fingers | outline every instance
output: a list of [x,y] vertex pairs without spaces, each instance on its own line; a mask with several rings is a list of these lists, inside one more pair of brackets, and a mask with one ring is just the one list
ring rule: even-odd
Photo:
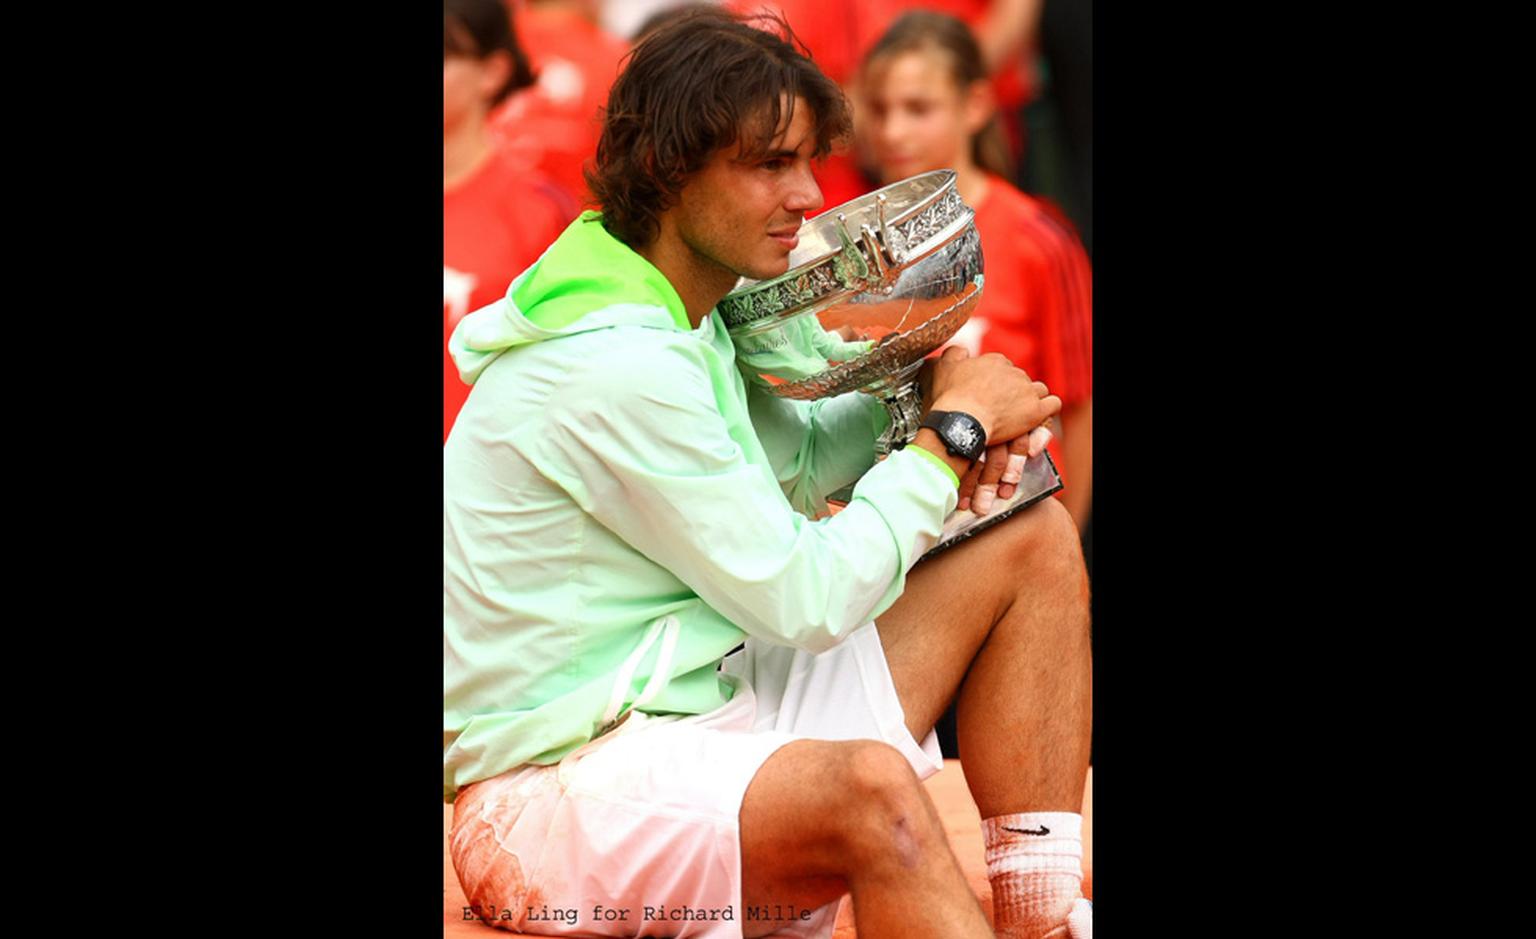
[[1009,443],[1006,466],[1001,476],[998,497],[1005,500],[1012,497],[1021,478],[1028,453],[1029,442],[1027,436],[1015,439]]
[[972,496],[975,491],[985,464],[985,453],[981,458],[974,462],[969,470],[961,480],[957,509],[965,510],[972,508]]
[[978,515],[985,515],[990,511],[999,494],[999,481],[1009,463],[1009,448],[1005,445],[997,445],[990,448],[977,463],[982,469],[971,502],[971,510]]
[[937,356],[926,359],[919,374],[919,382],[925,411],[932,406],[933,401],[954,384],[954,369],[957,364],[971,357],[968,350],[962,347],[952,345],[943,349]]
[[1046,448],[1053,435],[1048,425],[1043,424],[1029,433],[1027,437],[1027,451],[1030,458],[1038,457]]

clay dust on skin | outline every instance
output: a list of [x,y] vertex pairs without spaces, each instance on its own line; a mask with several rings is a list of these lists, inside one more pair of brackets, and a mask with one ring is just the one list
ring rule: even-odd
[[527,887],[517,858],[501,849],[490,838],[479,838],[471,843],[455,868],[460,872],[461,886],[470,887],[463,882],[478,871],[480,875],[471,889],[464,890],[471,904],[464,908],[464,920],[478,918],[488,922],[497,921],[510,922],[515,928],[521,921],[524,910],[535,902],[535,891]]
[[505,814],[509,807],[504,804],[494,806],[487,812],[484,803],[489,792],[476,784],[462,789],[456,802],[450,848],[454,869],[470,905],[463,908],[463,919],[508,922],[515,928],[520,921],[524,905],[533,901],[518,858],[502,848],[495,834],[498,810]]

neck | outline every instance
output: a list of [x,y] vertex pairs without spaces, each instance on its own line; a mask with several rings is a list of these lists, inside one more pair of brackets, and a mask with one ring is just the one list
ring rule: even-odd
[[736,284],[739,275],[699,256],[673,231],[668,231],[672,219],[663,217],[661,234],[647,246],[635,250],[663,274],[677,292],[684,305],[687,317],[692,327],[697,329],[712,309]]
[[469,115],[455,129],[444,131],[444,186],[445,190],[472,174],[490,154],[491,149],[483,115]]

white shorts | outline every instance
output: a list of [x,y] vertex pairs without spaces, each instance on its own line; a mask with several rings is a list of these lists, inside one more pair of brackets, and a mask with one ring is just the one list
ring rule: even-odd
[[449,840],[452,862],[474,912],[492,925],[536,935],[581,936],[657,936],[741,939],[744,917],[804,918],[774,936],[830,938],[839,906],[835,902],[812,911],[741,909],[739,810],[747,786],[769,755],[793,739],[878,739],[899,748],[922,779],[943,768],[936,735],[930,730],[920,746],[907,730],[877,632],[871,622],[820,656],[748,638],[745,648],[725,658],[720,671],[739,687],[732,700],[712,713],[682,717],[632,713],[615,729],[550,766],[527,765],[459,790]]

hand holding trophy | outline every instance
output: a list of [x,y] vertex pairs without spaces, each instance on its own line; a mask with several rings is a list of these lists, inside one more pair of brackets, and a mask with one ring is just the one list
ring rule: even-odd
[[[967,320],[983,290],[983,258],[972,209],[959,197],[952,169],[916,175],[855,199],[803,223],[787,273],[765,281],[742,280],[717,308],[731,333],[743,371],[777,396],[807,400],[859,390],[884,402],[892,421],[875,446],[881,456],[912,441],[921,426],[925,404],[919,382],[925,357],[948,341]],[[1014,495],[982,517],[963,509],[951,514],[935,552],[1063,488],[1048,452],[1031,445],[1037,455],[1024,461]],[[994,443],[1011,440],[995,426],[988,428]],[[844,335],[867,337],[850,342]]]

